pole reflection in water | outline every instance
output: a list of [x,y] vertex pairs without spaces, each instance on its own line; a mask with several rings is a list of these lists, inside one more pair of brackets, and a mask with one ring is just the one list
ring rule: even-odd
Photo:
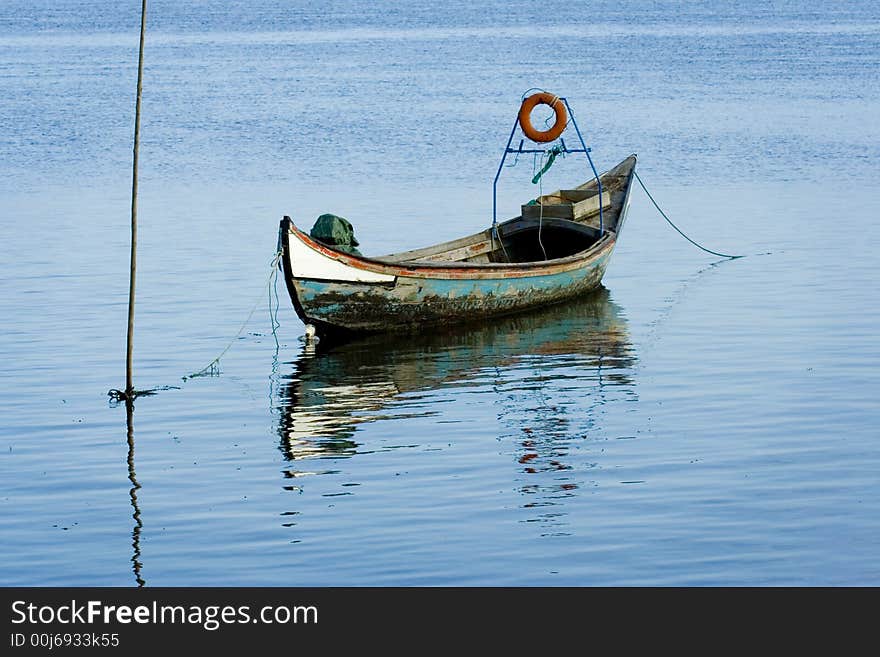
[[[501,440],[515,442],[515,487],[525,498],[524,509],[562,504],[566,496],[573,495],[584,472],[573,478],[565,458],[574,443],[583,443],[600,419],[604,404],[635,399],[635,385],[632,376],[636,361],[621,308],[611,301],[608,289],[602,288],[588,297],[535,312],[498,319],[490,323],[439,330],[420,336],[371,336],[340,344],[306,346],[282,390],[279,425],[280,447],[287,459],[296,464],[284,472],[287,479],[338,471],[321,467],[329,459],[349,458],[364,451],[355,438],[359,425],[370,422],[422,417],[443,412],[437,405],[419,404],[420,392],[481,392],[495,405]],[[533,520],[553,522],[554,514],[546,513]],[[295,484],[285,488],[299,490]]]
[[140,509],[138,505],[137,492],[141,487],[136,477],[134,457],[135,453],[133,418],[134,405],[132,400],[126,400],[127,441],[128,447],[127,461],[128,469],[128,475],[131,485],[129,493],[131,505],[133,509],[133,518],[135,522],[132,532],[132,544],[133,552],[131,560],[135,579],[139,587],[145,586],[145,581],[141,575],[142,563],[140,559],[141,555],[140,546],[140,536],[143,526]]

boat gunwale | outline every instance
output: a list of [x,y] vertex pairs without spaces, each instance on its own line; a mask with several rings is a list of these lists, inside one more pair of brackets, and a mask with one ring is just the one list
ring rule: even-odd
[[[609,230],[588,248],[566,257],[543,261],[532,261],[521,263],[482,263],[446,261],[413,261],[387,262],[377,259],[343,253],[316,242],[292,222],[288,216],[281,223],[288,223],[288,234],[295,236],[306,248],[310,248],[323,255],[355,269],[400,277],[425,278],[515,278],[563,272],[581,268],[591,261],[597,259],[615,246],[616,234]],[[328,280],[319,278],[299,275],[291,277],[296,280]],[[289,244],[285,251],[285,259],[291,258]]]

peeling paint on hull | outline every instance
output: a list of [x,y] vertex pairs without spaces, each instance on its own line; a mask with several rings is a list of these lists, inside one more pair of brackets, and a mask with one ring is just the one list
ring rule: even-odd
[[421,326],[485,318],[563,301],[592,290],[600,284],[612,249],[608,250],[587,268],[546,275],[517,278],[471,279],[439,279],[398,277],[393,287],[364,284],[294,279],[293,284],[306,321],[319,325],[330,325],[354,331],[412,331]]

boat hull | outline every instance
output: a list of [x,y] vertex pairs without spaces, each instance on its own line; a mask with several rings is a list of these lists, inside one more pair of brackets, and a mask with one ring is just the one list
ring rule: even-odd
[[462,279],[400,276],[390,285],[295,279],[291,280],[294,293],[302,310],[301,319],[326,331],[333,328],[351,331],[412,331],[430,325],[487,318],[563,301],[592,290],[600,285],[612,249],[608,250],[587,267],[555,273],[515,278]]

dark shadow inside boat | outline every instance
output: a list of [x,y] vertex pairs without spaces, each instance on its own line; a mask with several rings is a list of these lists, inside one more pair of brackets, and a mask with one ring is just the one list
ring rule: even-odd
[[305,345],[280,391],[278,430],[281,450],[288,460],[349,457],[360,451],[354,437],[359,424],[385,419],[397,419],[437,413],[435,407],[414,405],[420,394],[447,386],[463,387],[483,385],[487,368],[500,376],[524,362],[540,369],[544,377],[569,376],[573,367],[599,386],[631,386],[636,357],[630,342],[625,315],[602,286],[595,292],[562,304],[479,323],[438,328],[420,335],[374,334],[347,340],[323,340]]
[[503,247],[495,249],[490,256],[490,261],[495,262],[524,263],[545,261],[569,257],[586,250],[598,242],[600,235],[598,230],[568,221],[554,220],[525,226],[515,232],[505,235],[502,241]]

